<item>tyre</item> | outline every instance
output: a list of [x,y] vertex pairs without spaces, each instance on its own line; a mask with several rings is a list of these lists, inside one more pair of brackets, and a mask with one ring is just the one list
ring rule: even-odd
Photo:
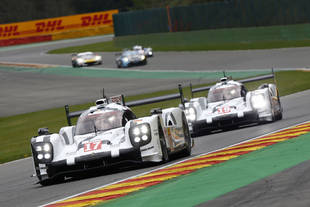
[[48,170],[48,178],[46,178],[43,180],[39,177],[38,176],[39,180],[39,183],[43,186],[47,186],[60,183],[64,181],[65,178],[63,174],[57,174],[59,175],[54,174],[57,173],[57,169],[55,168],[53,168],[49,167]]
[[121,62],[116,62],[117,66],[117,68],[121,68],[122,67]]
[[282,120],[283,116],[282,112],[280,111],[277,115],[276,120]]
[[47,186],[60,183],[64,181],[64,176],[58,176],[51,179],[48,179],[41,181],[38,182],[43,186]]
[[277,115],[277,120],[282,120],[283,116],[283,110],[281,104],[279,96],[278,98],[279,106],[280,110],[279,108],[279,113]]
[[145,60],[141,63],[144,65],[148,64],[147,63],[147,59],[143,59]]
[[160,142],[162,153],[162,162],[165,163],[169,161],[169,155],[165,139],[164,138],[160,140]]
[[159,119],[158,122],[158,128],[160,141],[160,145],[162,153],[162,162],[165,163],[169,161],[169,153],[167,148],[166,141],[164,135],[163,130],[161,126]]
[[185,146],[186,144],[184,151],[183,149],[182,153],[184,156],[189,156],[191,155],[192,141],[191,136],[189,130],[188,124],[186,120],[184,119],[186,119],[184,113],[182,115],[183,125],[183,129],[185,141]]

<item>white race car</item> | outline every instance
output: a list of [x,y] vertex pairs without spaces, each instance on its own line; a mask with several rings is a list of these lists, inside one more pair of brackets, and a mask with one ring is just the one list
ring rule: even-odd
[[145,55],[147,57],[153,57],[153,52],[151,47],[145,48],[139,45],[135,45],[134,47],[133,45],[133,50],[137,51],[141,54]]
[[122,163],[141,162],[155,162],[168,161],[171,154],[176,153],[181,153],[185,156],[190,156],[192,144],[187,121],[184,112],[179,108],[158,109],[153,111],[151,116],[137,118],[130,108],[121,104],[121,98],[117,96],[110,99],[101,99],[96,102],[97,105],[91,107],[79,116],[76,126],[68,126],[62,127],[58,133],[49,133],[46,127],[38,130],[39,135],[31,139],[31,146],[36,177],[42,185],[46,185],[51,184],[55,181],[61,181],[69,173],[89,169],[95,169]]
[[84,53],[73,54],[72,57],[72,67],[79,67],[91,65],[99,65],[103,63],[102,58],[100,55],[97,55],[92,52],[82,52]]
[[238,81],[229,80],[225,77],[218,83],[210,88],[207,98],[205,97],[194,98],[184,104],[185,108],[185,113],[188,121],[191,134],[196,135],[216,129],[223,129],[249,123],[272,121],[279,119],[282,119],[282,108],[277,88],[275,84],[263,84],[256,90],[248,92],[244,85]]

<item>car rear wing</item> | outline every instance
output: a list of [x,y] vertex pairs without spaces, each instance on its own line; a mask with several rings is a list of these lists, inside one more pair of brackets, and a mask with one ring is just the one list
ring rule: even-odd
[[[149,98],[140,100],[132,101],[126,103],[124,95],[119,95],[108,98],[104,95],[104,88],[103,91],[103,99],[107,99],[109,104],[110,103],[117,103],[126,106],[131,107],[149,104],[155,103],[163,101],[171,100],[180,98],[181,103],[184,103],[184,99],[183,90],[181,84],[178,85],[179,91],[179,93],[172,94],[156,97]],[[65,105],[65,111],[68,125],[71,126],[72,124],[72,118],[79,117],[85,110],[70,112],[69,105]],[[101,100],[100,98],[99,100],[95,102],[97,102]]]
[[[112,102],[120,104],[126,106],[131,107],[149,104],[165,101],[169,100],[180,99],[180,101],[184,108],[184,106],[185,102],[182,85],[180,84],[178,85],[179,93],[165,95],[163,96],[155,97],[139,100],[127,102],[125,102],[125,98],[124,95],[120,95],[111,97],[109,99],[110,104]],[[275,83],[275,77],[274,70],[272,67],[272,73],[270,74],[260,76],[256,77],[239,80],[239,82],[244,83],[251,82],[268,79],[273,78]],[[70,112],[68,104],[67,106],[66,104],[65,109],[68,125],[71,126],[72,124],[71,120],[72,118],[80,116],[84,111],[85,110],[79,111]],[[210,90],[211,86],[202,87],[193,89],[191,83],[190,86],[191,96],[194,97],[193,95],[198,92]],[[104,93],[104,88],[103,91],[103,98],[107,98]]]

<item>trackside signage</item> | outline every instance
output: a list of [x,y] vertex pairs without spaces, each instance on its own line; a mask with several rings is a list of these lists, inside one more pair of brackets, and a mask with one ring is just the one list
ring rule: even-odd
[[[118,10],[111,10],[99,12],[82,14],[78,15],[68,16],[38,20],[23,22],[8,24],[0,24],[0,45],[4,45],[5,42],[9,43],[15,40],[30,39],[28,40],[40,39],[40,37],[44,37],[47,39],[54,40],[53,36],[56,36],[62,34],[64,38],[55,38],[58,39],[71,38],[75,35],[71,32],[75,32],[77,37],[82,36],[78,33],[81,32],[89,31],[86,36],[97,35],[99,27],[102,34],[113,33],[113,20],[112,15],[118,13]],[[64,34],[70,34],[69,36],[63,35]]]

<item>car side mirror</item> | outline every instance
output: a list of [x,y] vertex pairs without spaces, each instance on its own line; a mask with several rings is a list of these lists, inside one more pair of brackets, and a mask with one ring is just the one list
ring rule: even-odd
[[39,128],[38,130],[38,134],[39,136],[44,135],[49,135],[50,134],[48,128]]
[[185,108],[183,104],[179,104],[179,108],[183,110],[185,110]]
[[151,109],[150,114],[151,112],[151,115],[157,114],[161,114],[162,113],[162,109],[160,108],[153,108],[155,109]]

